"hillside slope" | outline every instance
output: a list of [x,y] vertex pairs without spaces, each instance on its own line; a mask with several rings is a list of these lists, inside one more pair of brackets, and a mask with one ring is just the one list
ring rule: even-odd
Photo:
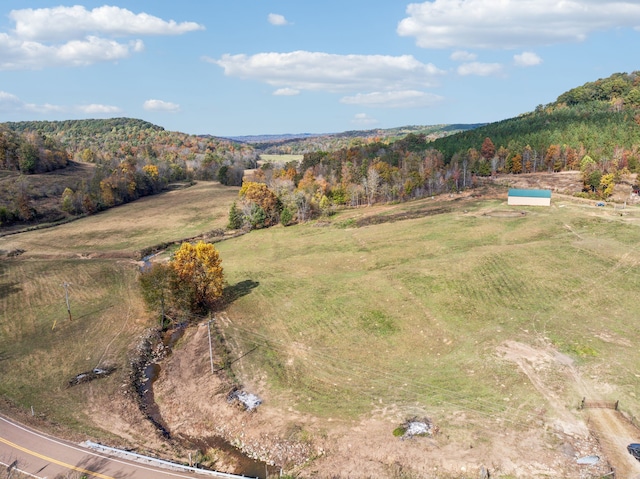
[[638,169],[638,156],[637,151],[640,146],[640,72],[614,74],[607,78],[587,83],[561,94],[556,101],[545,106],[539,105],[535,111],[436,140],[432,146],[442,152],[447,162],[457,156],[464,157],[470,149],[479,150],[485,138],[490,138],[497,151],[503,148],[502,156],[521,154],[529,147],[532,154],[543,160],[553,144],[561,150],[569,148],[580,152],[578,160],[586,153],[598,159],[602,157],[627,161],[632,170]]

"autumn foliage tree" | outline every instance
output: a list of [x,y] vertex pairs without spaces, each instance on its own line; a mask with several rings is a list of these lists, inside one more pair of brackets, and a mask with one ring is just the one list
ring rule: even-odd
[[185,242],[176,252],[170,264],[175,273],[174,288],[174,293],[179,304],[184,307],[194,312],[202,312],[212,307],[219,301],[223,294],[224,278],[223,270],[218,252],[213,244],[200,241],[195,245]]
[[260,217],[263,218],[262,223],[254,221],[250,221],[252,227],[269,226],[277,223],[281,207],[280,201],[273,191],[268,188],[266,184],[255,182],[244,182],[239,194],[243,201],[248,207],[244,215],[254,217],[257,209],[253,205],[257,206],[262,212]]
[[174,270],[169,263],[153,263],[152,265],[144,269],[139,278],[139,283],[141,288],[142,296],[149,309],[159,313],[160,317],[161,325],[164,326],[166,313],[172,305],[172,286],[176,283]]

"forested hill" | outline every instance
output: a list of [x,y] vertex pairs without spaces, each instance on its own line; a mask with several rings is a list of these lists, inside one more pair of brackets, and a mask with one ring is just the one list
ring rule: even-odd
[[[100,120],[43,121],[0,123],[0,221],[0,227],[57,219],[61,216],[88,214],[161,191],[170,183],[183,180],[204,179],[209,180],[216,179],[226,184],[241,185],[244,170],[257,166],[257,156],[253,147],[225,139],[167,131],[161,127],[138,119],[117,118]],[[37,174],[58,169],[57,182]],[[74,168],[65,168],[70,163]]]
[[635,157],[640,143],[640,72],[614,74],[610,77],[587,83],[561,94],[555,102],[537,107],[536,111],[436,140],[431,146],[442,152],[446,162],[465,157],[471,149],[479,150],[485,139],[490,138],[497,151],[501,149],[502,159],[518,154],[534,155],[543,160],[550,148],[578,152],[579,159],[586,154],[598,159],[603,158],[612,159],[625,156]]
[[36,132],[44,136],[56,139],[74,155],[90,148],[95,153],[116,154],[124,143],[136,153],[140,150],[144,150],[147,155],[161,156],[167,149],[187,153],[182,147],[189,149],[194,154],[203,153],[207,151],[214,152],[222,156],[229,151],[246,150],[251,148],[242,146],[237,142],[208,135],[204,136],[190,135],[184,133],[167,131],[162,127],[140,119],[124,118],[114,118],[110,119],[90,119],[80,120],[8,122],[3,125],[14,132]]
[[356,130],[338,133],[318,134],[283,135],[270,135],[234,137],[232,139],[248,143],[261,153],[270,154],[302,154],[320,151],[335,151],[341,149],[369,143],[390,143],[411,134],[416,135],[422,135],[429,141],[459,132],[476,128],[485,124],[439,124],[435,125],[412,125],[386,129]]

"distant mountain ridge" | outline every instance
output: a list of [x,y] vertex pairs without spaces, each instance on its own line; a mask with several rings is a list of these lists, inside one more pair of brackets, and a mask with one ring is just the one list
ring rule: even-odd
[[253,146],[258,152],[268,154],[303,154],[318,151],[332,151],[356,145],[362,142],[382,141],[388,143],[401,139],[408,135],[422,135],[430,141],[459,132],[475,129],[486,124],[447,124],[425,125],[411,125],[385,129],[351,130],[338,133],[316,134],[303,133],[299,134],[267,135],[259,135],[234,137],[230,139]]
[[477,124],[441,124],[416,126],[416,125],[391,128],[385,129],[351,130],[342,132],[322,133],[271,134],[257,135],[231,136],[225,137],[231,140],[249,144],[260,143],[273,143],[296,140],[302,140],[310,138],[327,137],[345,138],[362,137],[366,138],[373,137],[380,137],[384,138],[392,136],[398,136],[411,133],[417,134],[422,133],[428,134],[440,131],[440,132],[463,131],[476,128],[480,126],[484,126],[487,123],[481,123]]

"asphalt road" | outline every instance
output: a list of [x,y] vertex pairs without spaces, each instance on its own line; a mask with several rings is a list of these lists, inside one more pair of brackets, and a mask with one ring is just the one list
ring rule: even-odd
[[37,478],[53,479],[57,476],[75,478],[79,478],[84,475],[101,479],[142,479],[211,478],[216,476],[195,474],[191,472],[174,472],[103,455],[62,440],[50,436],[14,422],[0,415],[0,461],[4,468],[9,466]]

